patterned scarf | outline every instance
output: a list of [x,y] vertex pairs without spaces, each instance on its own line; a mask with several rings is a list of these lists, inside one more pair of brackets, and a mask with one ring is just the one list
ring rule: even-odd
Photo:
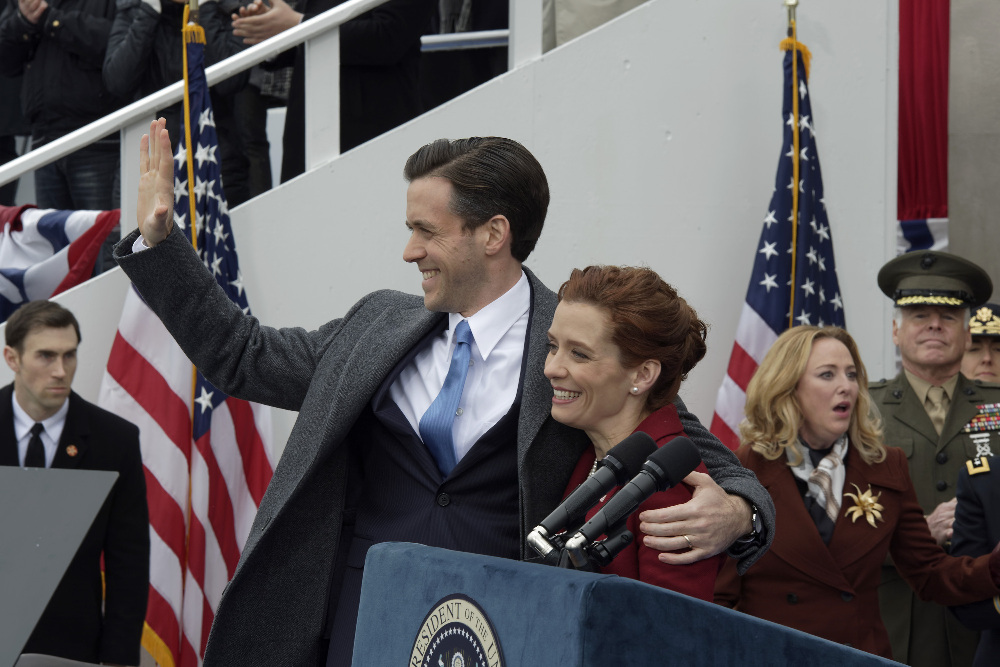
[[[795,442],[802,460],[799,465],[791,467],[793,474],[808,485],[807,497],[811,497],[819,507],[825,508],[826,516],[835,524],[842,501],[846,472],[843,462],[848,448],[848,439],[845,433],[834,444],[827,455],[814,467],[808,449],[800,439]],[[791,461],[791,448],[786,451],[786,455]]]

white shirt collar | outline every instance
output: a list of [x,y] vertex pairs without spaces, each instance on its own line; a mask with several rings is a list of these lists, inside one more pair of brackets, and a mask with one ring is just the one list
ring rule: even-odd
[[[12,394],[12,403],[14,415],[14,422],[15,436],[18,441],[25,437],[36,422],[27,413],[19,404],[16,397],[16,390]],[[65,424],[69,403],[68,398],[53,416],[42,421],[46,433],[54,442],[58,442]]]
[[449,313],[449,330],[447,334],[449,347],[451,345],[455,329],[463,319],[467,319],[476,344],[483,359],[487,359],[496,345],[508,331],[530,308],[531,291],[526,274],[522,271],[520,278],[516,284],[501,296],[468,318],[464,318],[460,313]]

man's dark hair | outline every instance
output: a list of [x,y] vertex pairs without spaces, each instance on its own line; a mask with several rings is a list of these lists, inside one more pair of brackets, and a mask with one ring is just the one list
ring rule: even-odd
[[456,140],[440,139],[424,146],[409,157],[404,168],[404,176],[408,182],[425,177],[444,177],[454,185],[450,210],[464,220],[464,230],[470,231],[480,226],[496,215],[504,215],[510,223],[512,236],[511,252],[514,258],[523,262],[534,248],[542,229],[550,197],[547,180],[541,166],[531,153],[515,140],[498,137],[475,137]]
[[16,350],[19,354],[23,352],[23,344],[25,339],[32,331],[43,328],[52,328],[61,329],[72,326],[77,336],[78,343],[82,340],[79,325],[73,313],[55,302],[44,300],[36,300],[28,303],[16,310],[7,320],[5,331],[6,344]]

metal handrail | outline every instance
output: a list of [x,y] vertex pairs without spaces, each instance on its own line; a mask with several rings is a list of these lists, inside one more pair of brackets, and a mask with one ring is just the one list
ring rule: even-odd
[[424,35],[421,39],[421,52],[435,52],[453,50],[461,50],[481,48],[494,48],[508,45],[510,32],[507,28],[494,30]]
[[[16,180],[22,175],[44,166],[117,131],[122,131],[123,151],[132,151],[134,147],[124,145],[132,125],[153,117],[155,112],[180,101],[183,96],[183,82],[179,81],[24,155],[0,166],[0,186]],[[380,5],[387,0],[350,0],[206,69],[206,76],[210,86],[263,62],[278,54],[330,31]],[[540,0],[511,0],[511,25],[519,24],[526,39],[513,43],[511,30],[497,30],[424,36],[422,42],[429,51],[509,46],[508,60],[510,68],[541,55],[541,41]],[[126,187],[126,162],[122,160],[122,192]],[[538,14],[526,19],[529,14]],[[530,4],[531,10],[525,13]]]
[[[179,101],[183,98],[183,81],[178,81],[109,115],[5,164],[0,167],[0,186],[8,183],[27,173],[61,158],[83,147]],[[344,23],[384,3],[387,0],[350,0],[344,3],[208,68],[206,74],[210,86],[247,69]]]

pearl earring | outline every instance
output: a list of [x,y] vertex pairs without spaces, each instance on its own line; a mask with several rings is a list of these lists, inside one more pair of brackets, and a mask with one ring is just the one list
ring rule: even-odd
[[633,386],[631,390],[631,393],[634,394],[638,394],[639,389],[635,386]]

